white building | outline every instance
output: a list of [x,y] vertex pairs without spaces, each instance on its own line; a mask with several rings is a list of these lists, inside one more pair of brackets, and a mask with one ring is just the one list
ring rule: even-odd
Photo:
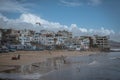
[[62,31],[58,31],[57,33],[52,32],[52,31],[43,30],[41,31],[40,40],[41,44],[47,46],[61,45],[64,45],[65,44],[65,40],[69,38],[67,37],[71,37],[67,35],[69,33],[67,32],[63,33],[65,32],[62,33]]
[[39,44],[41,42],[40,39],[41,34],[39,32],[35,32],[32,39],[34,39],[32,41]]
[[72,32],[69,32],[64,30],[62,31],[58,31],[57,34],[60,34],[65,37],[69,39],[72,38]]
[[40,39],[41,44],[46,46],[50,46],[54,45],[54,34],[41,34]]
[[31,45],[31,43],[30,43],[32,40],[32,36],[30,30],[25,30],[27,29],[23,30],[20,30],[20,31],[19,35],[20,33],[19,37],[19,41],[20,41],[22,45]]
[[90,42],[89,38],[84,38],[81,42],[81,47],[86,50],[89,49],[90,43]]
[[55,34],[56,41],[56,45],[64,45],[65,43],[65,39],[66,41],[67,37],[61,34]]

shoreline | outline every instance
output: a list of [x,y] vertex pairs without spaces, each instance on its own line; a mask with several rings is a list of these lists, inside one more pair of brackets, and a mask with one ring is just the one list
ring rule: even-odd
[[[46,51],[19,51],[8,53],[0,54],[0,72],[2,72],[16,68],[16,66],[29,65],[36,63],[44,62],[45,61],[49,58],[62,57],[60,56],[66,57],[77,56],[81,56],[95,54],[100,53],[100,51],[74,51],[60,50],[50,51],[44,50]],[[21,55],[21,59],[19,60],[11,60],[12,57],[16,55],[19,54]]]

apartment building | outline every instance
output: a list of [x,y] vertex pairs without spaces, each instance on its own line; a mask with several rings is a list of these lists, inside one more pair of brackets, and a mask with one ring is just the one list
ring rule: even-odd
[[80,43],[84,44],[85,48],[92,48],[94,43],[94,38],[91,36],[81,36],[81,38],[82,42]]
[[1,33],[2,31],[2,36],[1,41],[2,45],[16,44],[19,43],[18,38],[17,30],[9,29],[0,29]]
[[[64,30],[62,34],[62,31],[59,31],[55,33],[51,31],[43,30],[41,31],[41,35],[40,35],[40,41],[42,45],[45,45],[45,46],[55,46],[55,45],[57,46],[57,45],[64,45],[65,44],[65,40],[66,40],[71,37],[71,34],[68,34],[69,32],[65,32]],[[64,32],[65,32],[65,33]]]
[[31,45],[31,40],[32,42],[33,38],[34,31],[32,31],[24,29],[25,30],[20,30],[19,33],[19,40],[22,45]]
[[33,38],[32,42],[34,42],[40,44],[41,43],[40,39],[41,33],[39,32],[35,32],[33,36]]
[[47,34],[49,33],[45,34],[41,34],[40,39],[41,44],[47,46],[53,46],[55,44],[54,39],[54,34],[51,33]]
[[1,46],[2,34],[1,29],[0,32],[0,46]]
[[61,31],[58,31],[57,34],[61,34],[63,36],[69,39],[72,38],[72,32],[69,32],[65,30]]
[[110,47],[108,40],[109,40],[109,36],[101,36],[95,35],[95,39],[96,43],[95,44],[99,47],[97,48],[105,49],[109,49]]
[[81,47],[84,49],[89,49],[90,47],[90,42],[89,38],[85,38],[81,40]]
[[67,37],[59,33],[56,33],[55,36],[56,41],[56,45],[65,45],[65,40],[67,40]]

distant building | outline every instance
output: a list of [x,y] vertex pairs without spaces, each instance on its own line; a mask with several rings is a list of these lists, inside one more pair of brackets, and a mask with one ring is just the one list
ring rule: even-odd
[[1,41],[2,45],[16,44],[18,43],[18,37],[17,30],[9,29],[0,29],[1,33],[2,31],[2,36]]
[[36,42],[34,43],[40,44],[41,43],[40,39],[41,33],[37,32],[35,32],[33,36],[33,38],[32,42]]
[[1,29],[0,31],[0,44],[1,46],[2,34]]
[[39,37],[41,45],[48,46],[53,46],[54,44],[54,37],[55,33],[51,31],[43,30],[41,30],[40,33],[40,39]]
[[95,35],[95,40],[96,38],[95,42],[96,41],[95,45],[96,44],[98,48],[105,49],[109,49],[110,47],[108,40],[109,40],[109,36],[101,36]]
[[61,31],[58,31],[57,34],[61,34],[63,36],[69,39],[72,38],[72,32],[69,32],[65,30]]
[[84,38],[81,42],[81,46],[84,50],[85,48],[85,50],[90,48],[90,42],[89,38]]
[[20,30],[19,35],[19,40],[22,45],[31,45],[31,40],[32,42],[34,32],[29,30],[23,29],[25,30]]
[[85,45],[84,46],[86,49],[94,47],[93,46],[93,42],[94,44],[93,40],[94,42],[93,37],[89,36],[80,36],[81,41],[82,39],[81,43]]
[[40,31],[41,34],[40,35],[40,43],[45,46],[59,46],[63,47],[65,45],[65,41],[71,38],[72,38],[72,33],[71,33],[67,31],[59,31],[55,33],[55,32],[44,30]]
[[81,42],[80,37],[72,37],[74,38],[67,39],[65,42],[65,47],[69,50],[81,50]]
[[56,33],[55,36],[56,41],[56,45],[64,45],[65,43],[65,39],[66,41],[68,37],[58,33]]
[[52,34],[42,34],[40,37],[41,44],[45,46],[53,46],[54,44],[54,35]]

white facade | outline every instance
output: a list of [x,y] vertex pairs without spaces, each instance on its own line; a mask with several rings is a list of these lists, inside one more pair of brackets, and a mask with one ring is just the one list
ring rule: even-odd
[[89,38],[85,38],[85,40],[84,38],[82,42],[81,42],[84,49],[89,49],[90,42]]
[[65,40],[68,38],[66,36],[60,35],[59,36],[60,32],[59,34],[57,33],[52,32],[44,30],[42,31],[41,32],[40,41],[42,45],[49,46],[57,45],[61,45],[65,43]]
[[62,45],[63,44],[64,45],[65,44],[65,40],[68,38],[64,36],[56,36],[55,38],[57,39],[56,44],[57,45]]
[[40,40],[41,44],[46,46],[50,46],[54,45],[54,36],[50,35],[52,36],[46,36],[49,34],[45,34],[40,36]]
[[23,34],[19,37],[19,41],[20,41],[22,45],[30,45],[31,40],[32,42],[32,37],[26,36]]
[[29,30],[21,30],[20,33],[19,37],[19,41],[20,41],[22,45],[31,45],[31,43],[30,43],[32,40],[32,36],[30,36],[30,34]]
[[34,33],[32,41],[38,43],[40,43],[40,33],[36,32],[37,33]]

